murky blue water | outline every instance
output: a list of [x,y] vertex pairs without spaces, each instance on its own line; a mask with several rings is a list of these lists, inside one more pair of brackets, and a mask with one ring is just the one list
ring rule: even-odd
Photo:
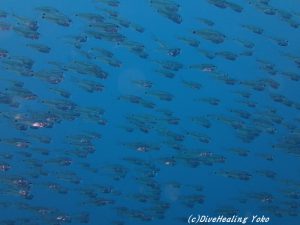
[[[110,224],[114,225],[149,224],[187,224],[200,216],[230,218],[248,218],[247,224],[299,225],[300,203],[299,157],[300,153],[299,48],[300,5],[297,1],[261,0],[238,1],[212,0],[191,1],[147,0],[115,0],[37,1],[0,0],[0,194],[0,225],[13,225]],[[252,216],[265,217],[267,223],[252,222]],[[204,224],[217,224],[213,222],[198,222]],[[243,224],[238,221],[232,224]]]

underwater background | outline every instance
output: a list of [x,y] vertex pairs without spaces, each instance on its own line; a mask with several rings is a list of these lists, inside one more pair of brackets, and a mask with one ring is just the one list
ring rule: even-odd
[[98,224],[127,225],[135,224],[172,225],[187,224],[190,215],[251,217],[255,215],[270,217],[269,225],[300,225],[300,113],[300,72],[300,2],[292,0],[180,0],[57,0],[0,0],[0,211],[0,225],[25,225]]

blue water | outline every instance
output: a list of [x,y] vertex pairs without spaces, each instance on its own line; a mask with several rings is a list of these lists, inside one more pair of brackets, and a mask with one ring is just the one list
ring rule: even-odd
[[[175,1],[167,0],[115,0],[37,1],[0,0],[0,219],[0,225],[110,224],[114,225],[149,224],[188,224],[194,216],[248,218],[247,224],[298,225],[300,220],[300,128],[299,73],[300,61],[300,3],[292,0],[228,0]],[[255,215],[269,219],[266,223],[250,222]],[[202,222],[198,224],[231,224],[225,223]]]

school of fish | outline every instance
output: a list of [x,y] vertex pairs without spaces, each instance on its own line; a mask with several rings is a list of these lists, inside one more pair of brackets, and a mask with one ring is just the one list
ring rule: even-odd
[[271,217],[270,225],[279,224],[296,225],[295,220],[300,219],[300,85],[300,4],[296,2],[293,9],[286,9],[276,0],[208,0],[198,1],[168,0],[85,0],[56,2],[33,0],[19,2],[0,0],[0,225],[110,224],[115,225],[142,224],[187,224],[188,216],[193,213],[221,215],[249,215],[255,212]]

